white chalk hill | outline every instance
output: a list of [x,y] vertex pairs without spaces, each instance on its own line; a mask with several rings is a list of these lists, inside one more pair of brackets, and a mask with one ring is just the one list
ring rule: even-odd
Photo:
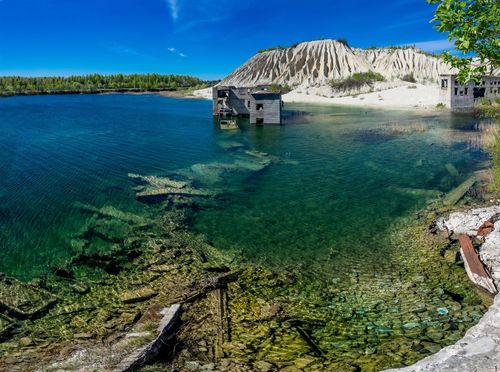
[[385,88],[389,88],[388,82],[396,83],[405,75],[412,74],[418,82],[436,83],[440,73],[449,73],[449,68],[439,58],[423,53],[416,48],[396,49],[392,48],[368,49],[351,48],[343,43],[333,40],[322,40],[301,43],[289,48],[272,50],[259,53],[233,72],[222,81],[219,85],[250,86],[275,83],[301,89],[328,87],[331,80],[340,80],[352,76],[353,73],[373,71],[382,74],[387,81]]

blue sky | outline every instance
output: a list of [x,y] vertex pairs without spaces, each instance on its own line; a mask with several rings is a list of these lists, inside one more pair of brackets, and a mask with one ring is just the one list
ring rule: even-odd
[[251,1],[225,0],[0,0],[0,75],[21,75],[28,76],[100,73],[164,73],[191,74],[207,79],[221,78],[252,56],[259,49],[277,45],[289,45],[298,41],[325,38],[347,38],[351,46],[359,47],[414,44],[428,51],[440,51],[451,48],[444,35],[437,32],[429,22],[435,9],[423,0],[376,1],[356,0],[347,1],[321,0],[255,0]]

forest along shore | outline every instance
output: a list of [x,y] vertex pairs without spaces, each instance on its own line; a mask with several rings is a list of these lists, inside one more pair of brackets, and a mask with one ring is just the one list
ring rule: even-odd
[[204,88],[213,85],[213,81],[207,82],[192,76],[180,75],[139,74],[129,75],[118,74],[116,75],[107,75],[91,74],[93,75],[61,77],[0,77],[0,97],[6,97],[28,95],[73,94],[123,93],[154,92],[152,93],[163,92],[188,91]]

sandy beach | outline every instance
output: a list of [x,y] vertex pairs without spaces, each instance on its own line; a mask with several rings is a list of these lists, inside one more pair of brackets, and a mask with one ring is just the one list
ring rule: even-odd
[[[295,90],[283,95],[282,98],[285,103],[303,103],[322,104],[345,105],[371,107],[388,108],[429,109],[434,109],[439,101],[439,88],[435,85],[411,84],[409,84],[395,88],[369,93],[360,94],[355,96],[350,96],[331,98],[313,94],[300,93]],[[196,90],[191,95],[197,98],[212,99],[212,92],[211,88]]]
[[355,96],[351,96],[332,98],[301,93],[293,91],[282,96],[285,103],[304,103],[344,105],[389,108],[423,108],[421,109],[435,108],[439,100],[439,88],[433,85],[409,84],[408,85],[376,92],[361,94]]

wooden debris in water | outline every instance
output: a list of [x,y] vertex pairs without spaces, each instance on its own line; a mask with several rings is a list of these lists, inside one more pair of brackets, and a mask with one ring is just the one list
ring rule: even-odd
[[498,213],[497,213],[484,222],[479,228],[477,234],[478,237],[484,237],[490,234],[494,229],[494,223],[497,222],[500,218],[500,214]]
[[217,323],[217,336],[215,342],[215,355],[216,361],[224,357],[223,348],[224,342],[230,342],[229,325],[229,319],[227,301],[228,303],[227,293],[225,288],[218,288],[212,292],[212,294],[216,309],[215,308]]
[[[175,336],[174,330],[178,321],[181,308],[180,304],[174,304],[168,308],[164,308],[159,312],[162,316],[157,328],[157,334],[153,340],[139,347],[133,351],[114,368],[112,370],[117,372],[134,371],[157,357],[160,350],[166,344],[172,341]],[[130,335],[135,336],[143,334],[145,332],[140,332],[134,335],[133,331]]]
[[157,295],[159,293],[149,288],[142,288],[137,290],[123,293],[121,297],[121,300],[125,303],[135,303],[144,301],[153,297]]
[[477,176],[473,175],[457,187],[448,193],[445,197],[443,201],[444,205],[448,206],[452,206],[462,199],[466,193],[470,190],[470,188],[474,186],[477,181]]
[[196,300],[201,297],[205,296],[212,291],[219,288],[224,288],[228,284],[232,282],[236,281],[241,272],[237,271],[233,272],[219,276],[206,279],[202,284],[201,282],[201,288],[193,291],[189,293],[183,295],[174,301],[180,303],[192,302]]
[[487,272],[484,267],[480,259],[478,254],[474,248],[470,239],[466,234],[459,235],[459,240],[461,248],[460,250],[463,258],[465,267],[468,275],[472,282],[481,287],[485,289],[492,294],[496,294],[497,292],[496,288],[492,280]]

